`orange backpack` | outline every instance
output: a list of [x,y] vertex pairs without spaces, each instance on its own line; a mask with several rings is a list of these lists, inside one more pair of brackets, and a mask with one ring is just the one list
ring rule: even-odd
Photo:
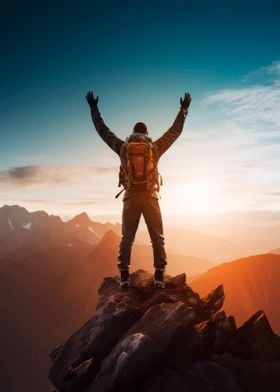
[[120,167],[119,182],[119,186],[123,185],[126,190],[159,190],[159,186],[157,164],[155,157],[154,147],[150,138],[143,136],[139,137],[132,135],[125,144],[124,161]]

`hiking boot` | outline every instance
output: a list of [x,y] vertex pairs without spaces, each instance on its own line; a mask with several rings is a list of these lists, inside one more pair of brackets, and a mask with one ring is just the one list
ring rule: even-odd
[[129,280],[130,276],[129,271],[128,269],[122,269],[124,270],[120,270],[120,289],[127,289],[129,286]]
[[165,287],[164,278],[164,269],[157,269],[155,270],[154,279],[154,286],[157,288],[163,288]]

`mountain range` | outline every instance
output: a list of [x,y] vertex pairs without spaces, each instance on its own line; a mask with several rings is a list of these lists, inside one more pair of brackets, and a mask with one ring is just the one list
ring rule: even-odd
[[[49,358],[48,353],[52,347],[61,341],[83,323],[94,312],[97,299],[97,290],[104,277],[117,273],[117,259],[119,239],[119,225],[105,224],[91,221],[87,214],[83,213],[64,223],[59,217],[51,216],[42,211],[31,213],[19,206],[5,206],[0,209],[1,232],[0,289],[1,332],[0,341],[2,354],[5,359],[2,365],[3,372],[12,380],[16,391],[32,391],[43,380],[42,392],[48,390],[46,373],[49,366]],[[169,259],[174,271],[178,271],[188,264],[194,275],[214,266],[212,262],[194,257],[169,253]],[[136,244],[133,250],[133,269],[143,268],[153,271],[151,246]],[[18,356],[26,358],[22,363],[17,360]]]
[[[201,216],[164,216],[164,220],[166,243],[168,249],[175,253],[188,254],[212,260],[216,263],[232,260],[247,256],[271,252],[271,250],[279,248],[280,244],[280,213],[276,211],[256,211],[240,212],[239,211]],[[137,238],[141,243],[149,243],[149,237],[143,221],[139,228]],[[118,221],[120,217],[114,216],[102,216],[102,221]]]
[[[34,391],[41,384],[40,392],[50,391],[47,379],[47,371],[50,365],[48,354],[50,350],[68,337],[86,321],[94,313],[98,295],[97,291],[104,277],[118,274],[116,265],[121,228],[119,224],[93,222],[85,212],[64,223],[59,216],[48,215],[45,211],[28,212],[25,208],[18,206],[5,206],[0,209],[0,299],[1,323],[0,346],[3,360],[0,364],[2,380],[12,383],[15,391],[26,392]],[[224,305],[228,313],[236,315],[237,322],[241,323],[258,309],[264,309],[275,331],[280,333],[280,320],[277,308],[279,297],[278,290],[280,255],[264,254],[234,260],[217,265],[209,259],[182,253],[175,247],[176,252],[168,250],[168,274],[175,275],[185,271],[193,289],[203,295],[221,283],[225,286],[226,299]],[[140,242],[141,234],[133,248],[132,259],[132,270],[142,269],[152,272],[152,246]],[[199,232],[200,240],[192,249],[200,249],[204,255],[211,246],[211,236],[206,237]],[[173,229],[174,244],[189,243],[188,231],[181,230],[178,236]],[[217,236],[214,249],[219,252],[219,240]]]
[[59,216],[49,215],[44,211],[29,212],[23,207],[16,205],[11,206],[5,205],[0,210],[0,259],[15,257],[20,257],[47,250],[66,244],[70,247],[74,245],[76,241],[78,241],[94,245],[98,242],[105,232],[111,229],[118,233],[120,232],[120,224],[101,223],[91,221],[87,214],[83,212],[67,222],[63,222]]

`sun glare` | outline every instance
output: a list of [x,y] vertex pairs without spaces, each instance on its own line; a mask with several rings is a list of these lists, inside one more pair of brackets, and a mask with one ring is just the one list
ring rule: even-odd
[[168,199],[168,203],[169,211],[172,207],[173,212],[179,213],[198,214],[205,214],[214,212],[219,209],[221,201],[221,196],[216,185],[210,181],[204,180],[199,181],[194,181],[190,182],[180,185],[173,186],[172,190],[172,194],[169,194]]

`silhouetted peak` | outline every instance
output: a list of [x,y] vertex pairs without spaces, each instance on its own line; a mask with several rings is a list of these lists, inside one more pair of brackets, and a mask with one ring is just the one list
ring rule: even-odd
[[119,236],[111,229],[109,229],[103,236],[100,241],[100,242],[105,243],[115,243],[119,241]]
[[8,206],[10,205],[6,205],[1,208],[0,209],[0,230],[3,232],[7,231],[14,232],[18,229],[17,228],[21,227],[28,222],[32,221],[32,214],[29,212],[23,207],[16,205]]
[[26,208],[18,205],[14,205],[10,206],[8,205],[4,205],[4,206],[0,208],[0,216],[1,214],[7,217],[12,217],[10,216],[16,217],[19,219],[26,219],[40,221],[45,221],[49,219],[50,219],[62,222],[61,218],[59,216],[53,215],[49,215],[46,211],[42,210],[38,210],[33,212],[28,211]]
[[0,214],[1,212],[2,211],[6,213],[11,213],[11,212],[15,213],[16,212],[20,212],[29,213],[26,208],[23,207],[18,205],[9,205],[5,204],[4,206],[0,207]]
[[87,213],[85,212],[83,212],[77,215],[72,219],[69,222],[73,223],[78,224],[86,225],[92,223],[92,222]]

